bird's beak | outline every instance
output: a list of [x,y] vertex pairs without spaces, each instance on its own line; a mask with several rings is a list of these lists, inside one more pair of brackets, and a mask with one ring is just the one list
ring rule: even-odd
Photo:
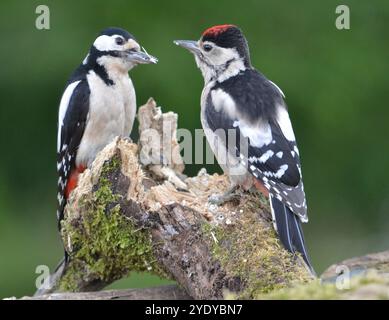
[[126,59],[131,62],[138,64],[155,64],[159,61],[158,60],[157,58],[148,54],[146,50],[142,47],[142,51],[140,50],[140,46],[135,41],[131,39],[128,43],[127,46],[125,53],[126,55]]
[[152,56],[145,52],[140,51],[136,51],[128,50],[130,51],[126,51],[126,58],[130,61],[139,64],[155,64],[159,61],[158,60],[156,57]]
[[197,54],[201,53],[199,46],[197,41],[187,40],[175,40],[174,43],[179,46],[184,48],[195,54]]

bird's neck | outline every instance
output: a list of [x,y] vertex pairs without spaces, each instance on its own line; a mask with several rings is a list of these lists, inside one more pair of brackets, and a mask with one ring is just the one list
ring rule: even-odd
[[211,66],[204,64],[198,64],[202,74],[206,85],[207,84],[212,81],[223,82],[234,76],[238,75],[241,72],[246,70],[246,65],[242,59],[233,59],[228,61],[224,64],[219,66]]
[[90,69],[94,71],[107,85],[113,85],[116,83],[129,78],[128,72],[133,66],[124,65],[116,60],[104,57],[100,57],[94,63],[90,65]]
[[217,80],[218,82],[222,82],[228,79],[237,75],[241,72],[246,70],[246,67],[242,59],[236,59],[230,61],[226,63],[225,67],[217,74]]

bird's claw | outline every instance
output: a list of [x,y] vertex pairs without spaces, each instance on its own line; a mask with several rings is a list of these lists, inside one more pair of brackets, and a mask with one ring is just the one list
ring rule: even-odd
[[125,141],[131,143],[133,143],[133,140],[128,136],[121,136],[120,138]]
[[235,192],[235,189],[231,190],[229,190],[226,192],[222,194],[213,194],[209,196],[208,201],[210,204],[219,205],[217,206],[222,205],[227,202],[237,199],[239,199],[239,195]]

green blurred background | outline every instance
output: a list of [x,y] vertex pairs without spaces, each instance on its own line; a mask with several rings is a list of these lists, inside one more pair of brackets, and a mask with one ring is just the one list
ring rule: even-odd
[[[143,104],[152,95],[165,110],[173,110],[179,114],[179,126],[193,130],[200,127],[199,102],[203,81],[192,57],[172,44],[173,39],[197,39],[207,26],[231,22],[241,27],[249,41],[253,64],[285,92],[301,153],[311,221],[304,228],[313,263],[319,273],[332,263],[353,256],[386,249],[389,245],[389,157],[388,138],[389,100],[388,57],[389,1],[341,1],[351,9],[351,30],[339,31],[335,26],[337,1],[190,1],[41,1],[1,0],[0,5],[0,120],[0,297],[33,294],[36,265],[46,264],[53,268],[62,256],[62,249],[56,226],[56,137],[58,104],[68,76],[83,59],[97,32],[108,26],[120,26],[132,32],[149,52],[159,58],[160,62],[157,66],[141,66],[130,72],[137,91],[138,104]],[[148,275],[133,275],[113,285],[118,288],[157,285],[164,281]],[[51,15],[51,30],[43,31],[35,29],[35,7],[40,4],[49,5]],[[196,173],[200,166],[187,166],[187,174]],[[215,166],[208,171],[220,170]]]

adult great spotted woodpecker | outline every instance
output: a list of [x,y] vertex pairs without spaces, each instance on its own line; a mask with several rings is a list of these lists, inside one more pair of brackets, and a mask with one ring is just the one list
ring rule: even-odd
[[[127,72],[139,64],[157,63],[157,59],[142,51],[140,45],[131,34],[121,28],[108,28],[101,32],[92,45],[87,56],[68,81],[59,106],[57,145],[58,199],[57,217],[59,229],[64,215],[64,209],[71,192],[77,185],[79,174],[89,167],[99,152],[117,136],[129,137],[136,113],[136,99],[134,87]],[[65,251],[65,261],[67,256]]]
[[302,178],[299,152],[282,91],[251,65],[248,43],[240,29],[233,25],[219,25],[208,29],[203,33],[199,41],[176,40],[175,44],[185,48],[194,54],[196,62],[203,75],[205,84],[201,97],[201,122],[209,144],[224,172],[229,175],[232,187],[226,194],[210,197],[211,201],[219,204],[231,198],[233,191],[239,185],[246,189],[254,186],[270,198],[274,226],[284,247],[292,253],[299,252],[310,270],[314,273],[306,248],[301,223],[308,221],[307,208]]

